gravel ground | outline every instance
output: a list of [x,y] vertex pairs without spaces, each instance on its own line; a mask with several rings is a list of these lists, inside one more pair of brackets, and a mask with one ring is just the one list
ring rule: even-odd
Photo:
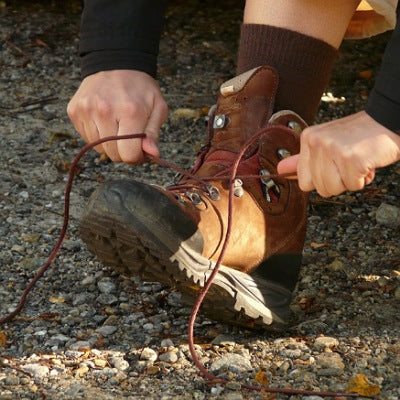
[[[173,180],[175,173],[159,166],[147,164],[140,167],[118,165],[102,160],[92,151],[80,164],[81,171],[73,189],[70,227],[60,255],[29,297],[25,308],[16,320],[0,328],[0,399],[258,399],[267,396],[240,390],[238,382],[254,383],[256,373],[264,369],[272,387],[344,391],[352,375],[365,374],[372,383],[381,387],[380,399],[400,399],[400,250],[399,165],[379,171],[373,184],[361,192],[342,195],[328,200],[312,195],[303,270],[293,303],[293,322],[287,332],[279,335],[252,332],[213,322],[202,316],[197,319],[196,341],[201,360],[218,375],[234,380],[226,387],[205,385],[192,364],[188,351],[186,330],[190,309],[183,305],[177,292],[159,285],[119,276],[99,263],[84,247],[77,234],[80,213],[89,194],[102,180],[124,176],[164,184]],[[77,55],[80,2],[60,1],[0,1],[0,267],[0,310],[2,315],[14,309],[26,284],[46,259],[56,241],[62,221],[63,195],[69,164],[83,143],[69,122],[65,112],[67,102],[79,85],[79,65]],[[171,1],[161,48],[159,79],[172,113],[161,134],[162,157],[188,168],[204,139],[204,112],[213,102],[219,85],[235,73],[235,57],[242,2],[229,0],[219,2]],[[362,109],[376,74],[388,34],[373,39],[345,44],[335,69],[328,95],[324,98],[318,118],[323,121]]]

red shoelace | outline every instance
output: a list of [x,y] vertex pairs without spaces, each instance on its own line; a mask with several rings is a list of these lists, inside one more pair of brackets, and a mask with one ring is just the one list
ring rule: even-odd
[[[231,168],[230,175],[222,177],[218,175],[218,180],[224,179],[229,181],[228,214],[227,229],[220,255],[210,276],[201,289],[193,307],[188,324],[188,340],[190,352],[194,363],[201,373],[206,382],[210,384],[227,384],[227,380],[219,378],[205,368],[199,359],[195,349],[194,338],[194,324],[201,305],[223,260],[224,255],[228,244],[231,231],[233,212],[234,181],[237,177],[242,179],[256,177],[262,177],[258,175],[250,175],[242,176],[236,175],[239,164],[246,150],[264,134],[266,134],[271,127],[267,127],[252,136],[239,153]],[[44,265],[40,268],[24,290],[17,306],[14,311],[0,319],[0,325],[7,323],[14,319],[24,307],[28,294],[50,266],[58,254],[66,233],[69,221],[70,194],[74,178],[77,173],[77,166],[84,154],[98,145],[112,140],[142,139],[146,136],[143,132],[139,134],[133,134],[117,136],[111,136],[100,139],[84,146],[75,157],[71,165],[68,179],[65,190],[65,194],[63,224],[57,241],[52,251]],[[366,397],[355,393],[312,391],[299,389],[285,388],[274,388],[263,386],[246,384],[242,383],[241,386],[244,389],[289,395],[294,395],[330,397]],[[198,178],[178,167],[162,159],[148,156],[149,158],[192,179],[204,183],[216,177]],[[284,178],[293,177],[293,174],[282,174],[268,175],[269,178]]]

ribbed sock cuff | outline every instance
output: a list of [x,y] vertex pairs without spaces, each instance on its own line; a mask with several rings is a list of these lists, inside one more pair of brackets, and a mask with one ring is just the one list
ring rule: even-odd
[[267,25],[255,24],[242,24],[241,31],[238,59],[237,73],[239,74],[261,65],[268,65],[273,67],[278,71],[280,80],[275,106],[275,110],[288,109],[295,111],[310,124],[314,120],[320,101],[321,96],[330,78],[332,67],[339,51],[324,41],[291,30]]

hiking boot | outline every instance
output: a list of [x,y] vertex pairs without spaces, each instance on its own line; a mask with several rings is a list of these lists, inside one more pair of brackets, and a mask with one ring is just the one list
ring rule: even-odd
[[299,134],[306,124],[299,116],[289,111],[272,112],[279,76],[271,67],[258,67],[234,78],[221,86],[217,104],[209,111],[208,142],[199,155],[190,176],[183,177],[176,185],[166,188],[130,180],[119,180],[106,183],[93,193],[82,219],[81,234],[89,249],[106,264],[125,274],[141,276],[145,281],[157,281],[180,290],[186,298],[196,298],[200,289],[212,271],[220,254],[227,230],[228,214],[229,177],[233,164],[244,145],[252,139],[238,165],[237,177],[234,181],[232,227],[229,241],[219,270],[201,308],[211,318],[251,327],[266,327],[279,330],[287,325],[290,313],[289,307],[299,272],[306,228],[307,195],[300,190],[296,180],[272,179],[267,175],[276,173],[276,167],[280,159],[300,151]]

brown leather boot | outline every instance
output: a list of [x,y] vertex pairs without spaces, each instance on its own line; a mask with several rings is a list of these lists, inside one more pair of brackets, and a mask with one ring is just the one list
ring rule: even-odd
[[287,325],[292,292],[296,283],[300,267],[306,227],[307,195],[299,190],[297,181],[280,178],[273,180],[267,174],[276,174],[277,163],[284,157],[299,152],[299,134],[306,124],[299,116],[289,111],[281,111],[272,115],[274,99],[278,83],[277,71],[269,67],[258,67],[222,84],[217,104],[209,115],[209,142],[200,154],[192,171],[195,177],[185,177],[176,185],[167,189],[130,180],[108,182],[93,193],[82,220],[81,235],[90,250],[104,262],[127,274],[139,274],[144,280],[157,281],[176,287],[185,295],[195,298],[216,264],[227,231],[229,183],[226,179],[239,152],[250,138],[259,137],[245,152],[240,162],[234,184],[232,229],[228,246],[221,266],[205,299],[202,309],[212,318],[248,326],[261,326],[279,329]]

